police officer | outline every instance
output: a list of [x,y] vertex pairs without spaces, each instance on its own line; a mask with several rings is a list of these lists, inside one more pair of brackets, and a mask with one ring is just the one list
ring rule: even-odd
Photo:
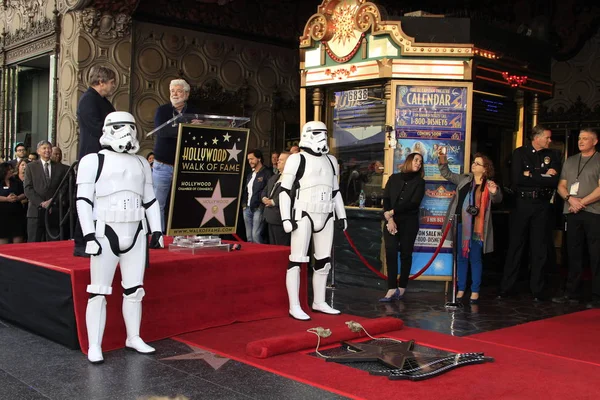
[[525,245],[529,241],[531,257],[530,262],[531,266],[530,287],[536,301],[544,300],[545,268],[549,261],[551,237],[548,233],[552,228],[552,209],[551,200],[558,183],[560,172],[560,155],[548,148],[551,141],[551,131],[545,127],[538,125],[532,129],[531,144],[520,147],[513,152],[511,166],[511,180],[516,200],[516,208],[512,214],[509,244],[499,298],[504,298],[511,294],[518,277]]

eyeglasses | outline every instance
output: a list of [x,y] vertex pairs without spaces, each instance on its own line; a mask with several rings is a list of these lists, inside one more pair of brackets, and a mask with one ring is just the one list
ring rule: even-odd
[[472,164],[472,165],[481,166],[479,167],[484,167],[484,164],[479,163],[474,161]]

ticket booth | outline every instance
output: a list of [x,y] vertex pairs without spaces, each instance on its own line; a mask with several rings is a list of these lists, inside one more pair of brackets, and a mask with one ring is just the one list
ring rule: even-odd
[[[389,176],[398,171],[406,156],[412,152],[421,152],[425,165],[426,194],[421,206],[421,225],[413,259],[413,274],[427,263],[440,242],[442,222],[455,188],[440,176],[437,165],[438,150],[442,148],[447,152],[451,169],[456,173],[468,172],[472,150],[471,130],[474,110],[484,107],[479,113],[508,113],[513,124],[507,137],[507,155],[522,140],[525,118],[519,118],[526,104],[522,100],[519,108],[512,106],[518,93],[524,99],[521,75],[505,62],[497,78],[491,68],[478,71],[484,78],[480,81],[488,88],[495,79],[500,90],[477,90],[475,71],[479,59],[486,62],[497,61],[495,52],[485,52],[474,45],[472,24],[468,18],[445,18],[441,16],[412,16],[390,17],[375,4],[361,0],[325,0],[306,24],[300,41],[301,105],[301,123],[312,120],[323,120],[329,128],[331,150],[340,163],[340,189],[346,205],[349,222],[348,234],[355,248],[371,266],[386,273],[381,231],[382,227],[381,213],[383,189]],[[348,283],[381,286],[382,282],[372,274],[355,254],[344,235],[338,234],[334,253],[337,277]],[[419,279],[445,281],[451,280],[452,259],[450,242],[446,242],[432,265]],[[504,107],[503,100],[510,97],[509,106]],[[502,71],[507,71],[507,80],[503,80]],[[478,102],[474,106],[474,93]]]

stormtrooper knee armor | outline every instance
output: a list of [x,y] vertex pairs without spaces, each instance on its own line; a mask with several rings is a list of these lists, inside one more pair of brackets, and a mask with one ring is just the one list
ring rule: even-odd
[[106,320],[106,296],[112,293],[112,283],[117,264],[120,264],[124,290],[123,315],[127,331],[126,346],[141,353],[151,353],[155,350],[143,342],[139,335],[141,320],[141,302],[145,293],[142,287],[144,270],[146,266],[147,233],[152,232],[151,248],[163,248],[159,207],[155,200],[150,166],[145,158],[135,154],[139,150],[134,117],[127,112],[113,112],[106,117],[100,142],[103,148],[99,153],[86,155],[79,163],[77,182],[77,209],[86,243],[85,252],[90,255],[91,282],[87,289],[90,295],[86,312],[86,321],[89,342],[88,359],[93,363],[103,362],[101,346]]
[[329,150],[327,143],[327,129],[324,123],[312,120],[303,126],[299,145],[302,151],[288,157],[283,173],[279,201],[284,230],[291,233],[291,251],[286,279],[286,284],[289,301],[289,313],[294,319],[305,320],[311,319],[299,305],[300,264],[309,261],[308,252],[309,242],[313,239],[316,263],[313,278],[313,287],[314,297],[312,310],[330,314],[340,314],[325,302],[327,278],[331,267],[329,260],[333,239],[333,224],[335,218],[344,230],[347,226],[344,205],[339,189],[337,177],[339,173],[337,159],[333,156],[328,154]]

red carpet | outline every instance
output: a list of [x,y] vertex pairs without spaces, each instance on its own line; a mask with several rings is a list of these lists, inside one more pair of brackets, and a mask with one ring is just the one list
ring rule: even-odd
[[[594,309],[560,316],[502,329],[469,336],[467,339],[490,343],[494,343],[516,348],[572,359],[589,362],[600,366],[600,310]],[[600,397],[600,384],[599,386],[599,399]]]
[[362,323],[366,319],[345,315],[335,317],[315,315],[313,321],[301,322],[287,318],[236,324],[181,335],[174,339],[191,344],[262,369],[348,397],[358,399],[391,399],[403,396],[420,399],[552,399],[598,399],[597,377],[600,372],[600,367],[583,362],[472,340],[411,328],[380,334],[379,337],[392,337],[403,340],[415,339],[417,343],[455,352],[483,352],[488,356],[495,358],[496,362],[459,368],[433,379],[419,382],[403,381],[390,381],[386,377],[372,376],[367,373],[345,365],[330,363],[309,355],[314,349],[284,354],[262,359],[249,356],[246,351],[247,343],[277,334],[288,335],[295,330],[300,333],[311,327],[321,326],[344,330],[343,322],[351,319]]
[[[166,249],[150,251],[150,265],[145,274],[145,292],[141,336],[150,342],[197,330],[239,322],[288,316],[288,304],[285,278],[289,253],[289,247],[244,243],[241,251],[227,252],[210,252],[198,255],[189,255],[170,252]],[[88,297],[86,288],[90,280],[89,259],[72,256],[73,241],[34,243],[1,246],[0,256],[54,270],[71,275],[74,307],[77,324],[77,333],[82,350],[87,352],[87,333],[85,325],[85,313]],[[121,312],[122,299],[121,278],[118,269],[113,284],[113,294],[107,297],[107,321],[103,347],[105,351],[124,347],[126,335]],[[306,271],[304,270],[302,285],[306,287]],[[306,308],[307,300],[306,295],[301,299]],[[301,289],[301,293],[307,293],[306,289]]]
[[[348,321],[348,316],[333,317],[315,314],[310,322],[292,321],[288,324],[282,324],[278,319],[259,324],[253,326],[264,332],[272,332],[274,336],[249,342],[246,347],[246,354],[258,358],[266,358],[282,354],[314,348],[316,343],[317,336],[313,333],[307,332],[306,323],[316,328],[315,324],[331,330],[331,335],[320,339],[320,346],[325,346],[347,340],[362,338],[366,337],[364,331],[354,332],[347,328],[345,322]],[[373,319],[360,319],[362,326],[371,336],[395,330],[401,329],[404,321],[394,318],[388,317]]]

